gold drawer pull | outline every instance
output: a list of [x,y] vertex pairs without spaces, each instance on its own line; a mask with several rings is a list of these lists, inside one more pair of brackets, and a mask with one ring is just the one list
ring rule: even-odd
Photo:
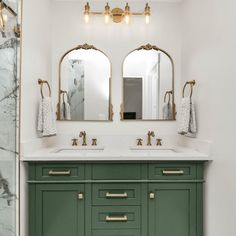
[[184,171],[182,170],[163,170],[162,173],[164,175],[183,175],[184,173]]
[[51,170],[47,173],[51,176],[70,176],[71,175],[71,171],[70,170],[64,171],[55,171]]
[[128,221],[128,217],[126,215],[121,217],[116,217],[106,216],[106,221],[109,222],[124,222]]
[[106,194],[106,198],[127,198],[128,196],[129,195],[125,192],[120,194],[118,194],[107,192]]

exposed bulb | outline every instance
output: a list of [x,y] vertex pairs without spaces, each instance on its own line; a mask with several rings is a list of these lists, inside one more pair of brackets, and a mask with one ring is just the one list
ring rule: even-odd
[[148,24],[150,23],[150,15],[146,15],[145,18],[145,23]]
[[125,15],[125,23],[128,24],[130,23],[130,16],[129,15]]
[[105,19],[105,23],[108,24],[110,20],[110,18],[109,14],[105,14],[104,19]]
[[84,14],[84,18],[86,24],[87,23],[89,22],[89,14]]

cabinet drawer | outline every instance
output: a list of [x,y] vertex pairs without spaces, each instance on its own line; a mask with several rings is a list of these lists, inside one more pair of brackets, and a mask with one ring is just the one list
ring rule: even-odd
[[92,167],[92,179],[105,180],[103,179],[117,180],[121,180],[128,179],[128,180],[132,179],[136,180],[137,179],[141,179],[141,164],[121,164],[116,163],[112,164],[94,164]]
[[92,232],[92,236],[140,236],[140,230],[136,229],[131,229],[129,230],[95,230]]
[[103,207],[98,206],[92,208],[92,225],[93,229],[130,229],[139,228],[140,226],[140,207],[138,206],[101,206]]
[[93,205],[140,205],[140,185],[138,184],[119,184],[113,183],[115,184],[94,184],[93,187],[92,199]]
[[36,165],[35,174],[35,178],[38,180],[73,180],[84,179],[84,165],[82,164],[70,164],[58,163],[52,164],[54,163],[47,164],[41,163],[43,164],[38,164]]
[[149,164],[149,179],[195,179],[196,177],[197,168],[195,164],[175,163],[159,163],[155,164]]

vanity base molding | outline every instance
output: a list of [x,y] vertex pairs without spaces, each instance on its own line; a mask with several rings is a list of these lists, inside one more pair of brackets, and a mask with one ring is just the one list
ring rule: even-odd
[[203,202],[203,187],[204,179],[203,174],[204,162],[200,161],[188,162],[170,161],[164,162],[158,162],[108,163],[103,163],[57,162],[29,162],[29,236],[130,236],[203,236],[202,222]]

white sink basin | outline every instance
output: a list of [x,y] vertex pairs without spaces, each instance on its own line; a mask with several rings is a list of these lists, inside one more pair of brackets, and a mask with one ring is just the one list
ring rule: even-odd
[[102,152],[104,151],[104,147],[98,146],[78,146],[76,147],[65,147],[59,148],[53,151],[53,153],[70,154],[74,154],[82,156],[82,155],[89,154],[97,153]]
[[173,153],[177,153],[177,150],[172,147],[160,146],[132,146],[131,148],[130,146],[130,150],[133,152],[140,153],[147,153],[152,156],[153,155],[155,156],[156,154]]

